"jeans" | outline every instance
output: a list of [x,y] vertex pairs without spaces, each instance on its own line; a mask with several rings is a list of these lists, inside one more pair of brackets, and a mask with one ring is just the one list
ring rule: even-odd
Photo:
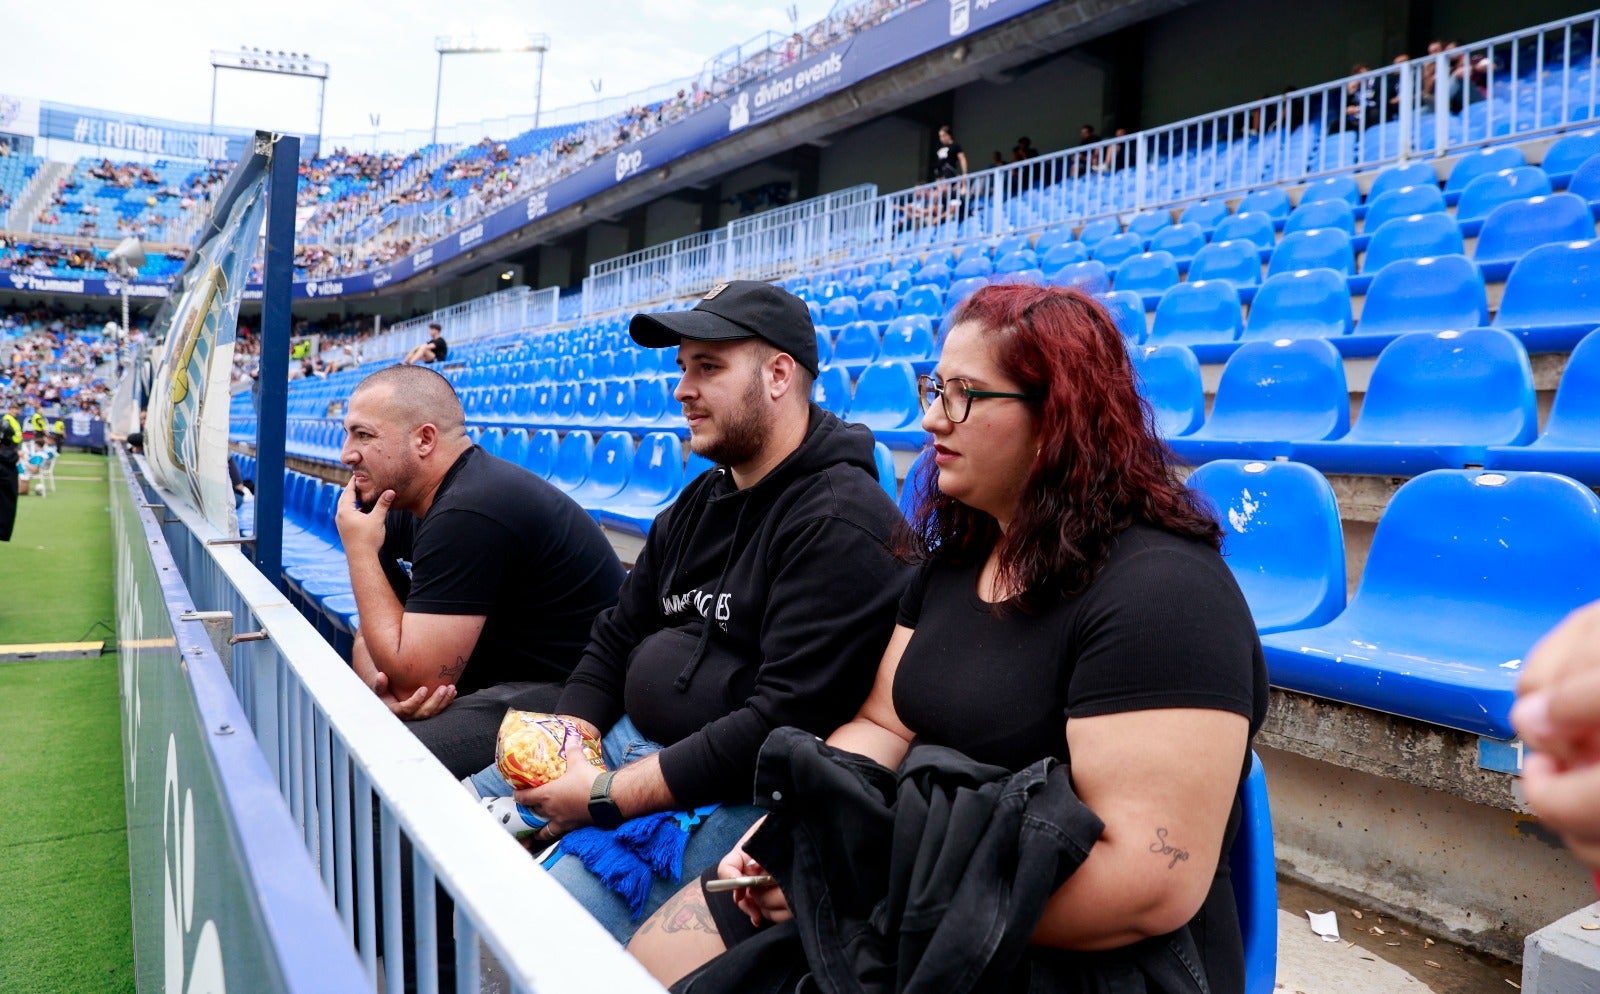
[[[642,915],[635,921],[625,900],[609,888],[575,857],[569,857],[557,846],[542,864],[620,944],[626,944],[638,926],[682,887],[684,881],[694,880],[708,868],[716,865],[765,811],[752,805],[723,805],[704,817],[689,838],[684,855],[681,881],[655,879]],[[602,737],[602,751],[607,769],[617,769],[662,749],[660,745],[645,738],[625,715]],[[468,778],[481,796],[511,796],[515,791],[493,764]]]

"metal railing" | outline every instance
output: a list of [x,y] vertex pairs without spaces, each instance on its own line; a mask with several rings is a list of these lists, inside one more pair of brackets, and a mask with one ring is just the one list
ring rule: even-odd
[[[440,324],[445,338],[452,346],[524,329],[543,327],[557,322],[560,291],[554,287],[535,290],[523,285],[436,310],[427,315],[392,324],[389,329],[358,345],[362,362],[401,358],[414,347],[428,340],[428,327],[434,323]],[[333,346],[343,344],[333,339]]]
[[[455,988],[477,992],[487,953],[509,977],[511,992],[660,992],[660,988],[494,820],[484,816],[453,778],[381,703],[325,641],[228,539],[171,495],[155,490],[151,495],[166,506],[165,538],[197,610],[228,613],[230,677],[236,694],[343,927],[374,988],[397,994],[406,987],[405,946],[413,952],[416,991],[438,991],[440,938],[435,926],[435,884],[454,900]],[[402,854],[409,846],[413,901],[409,922],[402,912]]]

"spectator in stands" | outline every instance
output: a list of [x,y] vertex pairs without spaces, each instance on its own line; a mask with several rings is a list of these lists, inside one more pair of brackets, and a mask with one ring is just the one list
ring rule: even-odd
[[968,173],[968,162],[963,149],[954,139],[951,126],[947,124],[940,127],[937,134],[937,140],[933,153],[933,164],[930,179],[935,181],[955,178]]
[[0,414],[0,541],[10,542],[17,508],[20,448],[23,440],[21,402],[14,397],[6,405],[5,413]]
[[1536,815],[1559,834],[1576,856],[1592,869],[1600,873],[1600,601],[1575,611],[1541,640],[1528,655],[1518,686],[1519,698],[1511,713],[1513,725],[1530,751],[1524,759],[1521,782],[1523,796]]
[[[824,735],[847,719],[866,696],[877,654],[888,635],[905,573],[887,545],[900,513],[876,481],[872,434],[860,425],[847,425],[809,401],[818,362],[815,330],[803,301],[767,283],[740,281],[717,286],[690,311],[635,315],[629,333],[645,348],[677,347],[683,375],[675,391],[689,421],[691,450],[718,463],[700,476],[655,521],[615,608],[597,620],[585,655],[560,698],[559,711],[605,739],[609,774],[576,762],[553,784],[516,793],[516,800],[550,822],[537,839],[542,843],[589,824],[608,829],[647,814],[718,804],[688,839],[683,864],[685,880],[712,866],[760,813],[748,804],[758,748],[773,728],[790,724]],[[619,941],[626,941],[639,921],[679,887],[658,877],[638,914],[563,848],[550,870]],[[471,780],[483,796],[511,793],[492,766]]]
[[445,360],[448,354],[448,344],[442,335],[442,325],[433,322],[429,326],[430,340],[411,349],[403,360],[405,364],[431,363]]
[[[1086,153],[1079,155],[1074,155],[1071,160],[1070,175],[1075,177],[1087,175],[1090,171],[1096,167],[1098,160],[1092,153]],[[1092,124],[1086,123],[1080,127],[1080,135],[1079,146],[1091,146],[1103,140]]]
[[[1244,990],[1242,941],[1225,856],[1253,734],[1265,717],[1269,688],[1250,609],[1219,553],[1221,531],[1214,517],[1178,479],[1138,392],[1120,332],[1101,306],[1079,291],[1003,283],[981,289],[958,309],[934,376],[922,378],[923,427],[933,434],[935,459],[907,484],[919,498],[907,542],[922,565],[904,598],[868,702],[822,746],[777,733],[764,745],[756,791],[772,791],[794,756],[795,787],[768,795],[775,814],[641,928],[630,949],[663,981],[674,981],[727,944],[735,949],[681,990],[792,989],[764,969],[810,972],[800,947],[831,927],[866,944],[840,950],[820,975],[858,980],[854,968],[871,960],[892,977],[900,928],[928,939],[928,922],[895,921],[911,882],[955,873],[940,890],[965,895],[948,915],[984,941],[925,956],[917,975],[938,989],[934,960],[983,973],[992,989],[1122,989],[1118,982],[1091,983],[1096,969],[1186,965],[1176,989]],[[1023,782],[1055,802],[1052,818],[1028,802],[1027,812],[1051,825],[1056,850],[1036,864],[1022,858],[1040,836],[1013,828],[982,834],[984,788]],[[950,835],[914,819],[928,779],[941,794],[959,789],[974,806],[949,821]],[[703,883],[770,872],[780,883],[706,895]],[[1108,950],[1108,957],[1054,955],[1056,950]],[[855,916],[874,905],[890,917],[867,923]],[[756,923],[786,920],[796,925],[757,932]],[[898,769],[902,810],[891,811]],[[685,921],[706,923],[698,932],[671,927]],[[1060,886],[1032,889],[1053,874]],[[989,963],[997,948],[1015,952]]]
[[335,515],[361,620],[353,654],[355,670],[457,778],[479,770],[493,759],[496,730],[508,707],[549,712],[583,649],[596,614],[614,604],[624,571],[596,523],[570,499],[527,470],[486,453],[467,437],[461,404],[447,380],[427,368],[399,365],[379,370],[358,384],[348,403],[343,461],[353,471]]

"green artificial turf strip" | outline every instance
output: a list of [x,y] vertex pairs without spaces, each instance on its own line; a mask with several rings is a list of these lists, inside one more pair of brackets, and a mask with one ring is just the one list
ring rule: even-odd
[[15,529],[10,543],[0,543],[0,579],[6,595],[0,599],[0,645],[51,642],[114,640],[114,564],[112,560],[107,457],[70,452],[58,458],[56,469],[57,487],[45,497],[19,496]]
[[[0,963],[0,994],[63,994],[134,991],[134,978],[116,656],[94,659],[0,664],[0,767],[0,797],[6,798],[7,812],[0,820]],[[109,559],[109,543],[100,556]]]

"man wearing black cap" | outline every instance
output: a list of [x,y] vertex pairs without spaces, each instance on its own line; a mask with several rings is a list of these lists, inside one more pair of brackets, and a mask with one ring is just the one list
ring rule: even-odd
[[[555,783],[517,793],[517,801],[550,821],[539,842],[588,824],[607,829],[649,813],[722,805],[699,820],[684,852],[683,880],[714,865],[761,812],[749,804],[757,752],[772,728],[795,725],[822,736],[851,717],[865,697],[892,626],[906,571],[887,546],[900,513],[876,481],[872,434],[863,426],[846,424],[809,401],[818,361],[814,328],[804,302],[769,283],[742,281],[716,286],[691,311],[635,315],[629,333],[643,347],[676,348],[683,375],[674,393],[689,422],[691,450],[717,462],[657,518],[614,608],[598,616],[586,652],[564,688],[557,710],[607,738],[608,753],[631,759],[609,774],[576,762]],[[621,942],[679,885],[657,876],[648,901],[637,914],[572,855],[561,855],[549,868]]]

